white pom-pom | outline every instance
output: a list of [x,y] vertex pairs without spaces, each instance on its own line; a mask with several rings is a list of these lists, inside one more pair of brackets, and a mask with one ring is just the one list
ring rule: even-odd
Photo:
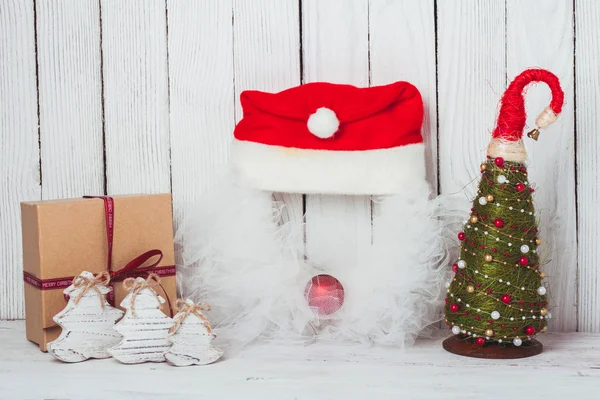
[[536,122],[537,127],[542,128],[544,128],[556,122],[558,115],[554,113],[552,109],[550,107],[546,107],[541,114],[537,117]]
[[309,118],[307,122],[308,130],[314,135],[320,138],[324,139],[332,137],[337,132],[340,123],[334,111],[325,107],[320,107]]

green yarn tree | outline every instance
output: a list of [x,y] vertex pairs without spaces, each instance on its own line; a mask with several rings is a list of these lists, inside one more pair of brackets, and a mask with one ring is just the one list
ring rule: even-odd
[[[542,282],[544,276],[537,248],[542,242],[539,235],[532,195],[534,191],[530,184],[525,163],[526,154],[521,139],[525,121],[523,91],[530,82],[543,81],[551,87],[553,97],[552,102],[536,120],[537,128],[543,128],[555,121],[562,108],[563,96],[558,79],[547,71],[534,69],[525,71],[513,81],[503,96],[498,122],[488,149],[488,160],[480,165],[481,177],[470,215],[459,237],[461,250],[459,260],[453,265],[454,277],[447,287],[445,311],[445,320],[457,337],[472,340],[478,347],[493,343],[505,346],[520,346],[533,338],[537,333],[546,331],[547,322],[551,317],[545,287]],[[536,129],[528,135],[536,140],[540,132]]]

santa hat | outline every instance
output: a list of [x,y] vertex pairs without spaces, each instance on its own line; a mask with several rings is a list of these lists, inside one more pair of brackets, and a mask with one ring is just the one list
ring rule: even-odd
[[523,131],[526,121],[525,107],[523,93],[526,87],[532,83],[543,82],[547,84],[551,91],[552,98],[551,102],[535,120],[536,128],[528,133],[528,137],[538,140],[539,130],[548,126],[555,122],[562,110],[564,99],[564,93],[560,85],[559,79],[553,74],[546,70],[533,68],[523,71],[510,84],[502,97],[500,110],[496,127],[493,132],[491,141],[488,147],[487,153],[490,158],[500,157],[507,161],[524,162],[527,156],[522,139]]
[[243,118],[235,128],[232,146],[232,162],[244,184],[262,190],[282,192],[345,194],[392,194],[404,192],[408,186],[425,181],[424,147],[421,132],[423,113],[422,99],[417,89],[408,82],[397,82],[390,85],[366,88],[320,82],[302,85],[275,94],[256,91],[244,91],[241,95]]

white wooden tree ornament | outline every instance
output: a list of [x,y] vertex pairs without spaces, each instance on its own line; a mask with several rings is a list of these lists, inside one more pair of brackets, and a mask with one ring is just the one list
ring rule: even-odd
[[211,342],[216,336],[212,331],[210,324],[201,311],[210,311],[210,306],[205,303],[194,304],[191,300],[178,300],[177,305],[180,311],[174,316],[175,322],[169,333],[169,339],[174,345],[165,355],[166,360],[171,364],[175,366],[205,365],[216,361],[222,356],[223,350],[212,346]]
[[110,357],[108,349],[119,342],[121,335],[114,331],[113,326],[124,315],[122,311],[111,306],[106,299],[106,295],[112,290],[106,286],[110,280],[110,276],[105,272],[96,276],[84,270],[79,276],[74,278],[72,284],[64,290],[64,294],[69,295],[69,300],[65,308],[52,318],[62,329],[60,336],[48,344],[48,352],[58,359],[65,362],[78,362],[93,358],[106,358]]
[[164,314],[160,309],[166,300],[157,294],[154,288],[160,284],[159,277],[155,274],[150,274],[146,280],[142,278],[127,278],[123,283],[123,287],[129,292],[120,305],[127,310],[124,317],[113,328],[124,337],[119,344],[109,349],[109,353],[122,363],[133,364],[147,362],[165,362],[164,354],[172,345],[168,338],[169,330],[173,325],[173,319]]

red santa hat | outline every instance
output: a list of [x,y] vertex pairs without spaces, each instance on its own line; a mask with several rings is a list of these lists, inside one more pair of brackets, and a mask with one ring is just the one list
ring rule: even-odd
[[306,193],[355,194],[393,194],[402,192],[408,186],[425,181],[424,148],[421,130],[423,115],[422,99],[417,89],[408,82],[397,82],[390,85],[366,88],[320,82],[302,85],[275,94],[256,91],[244,91],[241,95],[243,118],[235,128],[232,146],[232,161],[243,182],[249,186],[268,191]]
[[526,122],[524,91],[531,84],[539,82],[546,83],[551,91],[552,99],[550,105],[545,108],[535,121],[536,127],[527,135],[538,141],[539,130],[548,126],[555,122],[562,110],[564,99],[564,93],[556,76],[547,70],[535,68],[523,71],[510,83],[501,100],[501,106],[496,126],[492,134],[492,140],[488,146],[487,155],[493,158],[500,157],[507,161],[520,162],[525,162],[527,155],[522,140],[523,132]]

